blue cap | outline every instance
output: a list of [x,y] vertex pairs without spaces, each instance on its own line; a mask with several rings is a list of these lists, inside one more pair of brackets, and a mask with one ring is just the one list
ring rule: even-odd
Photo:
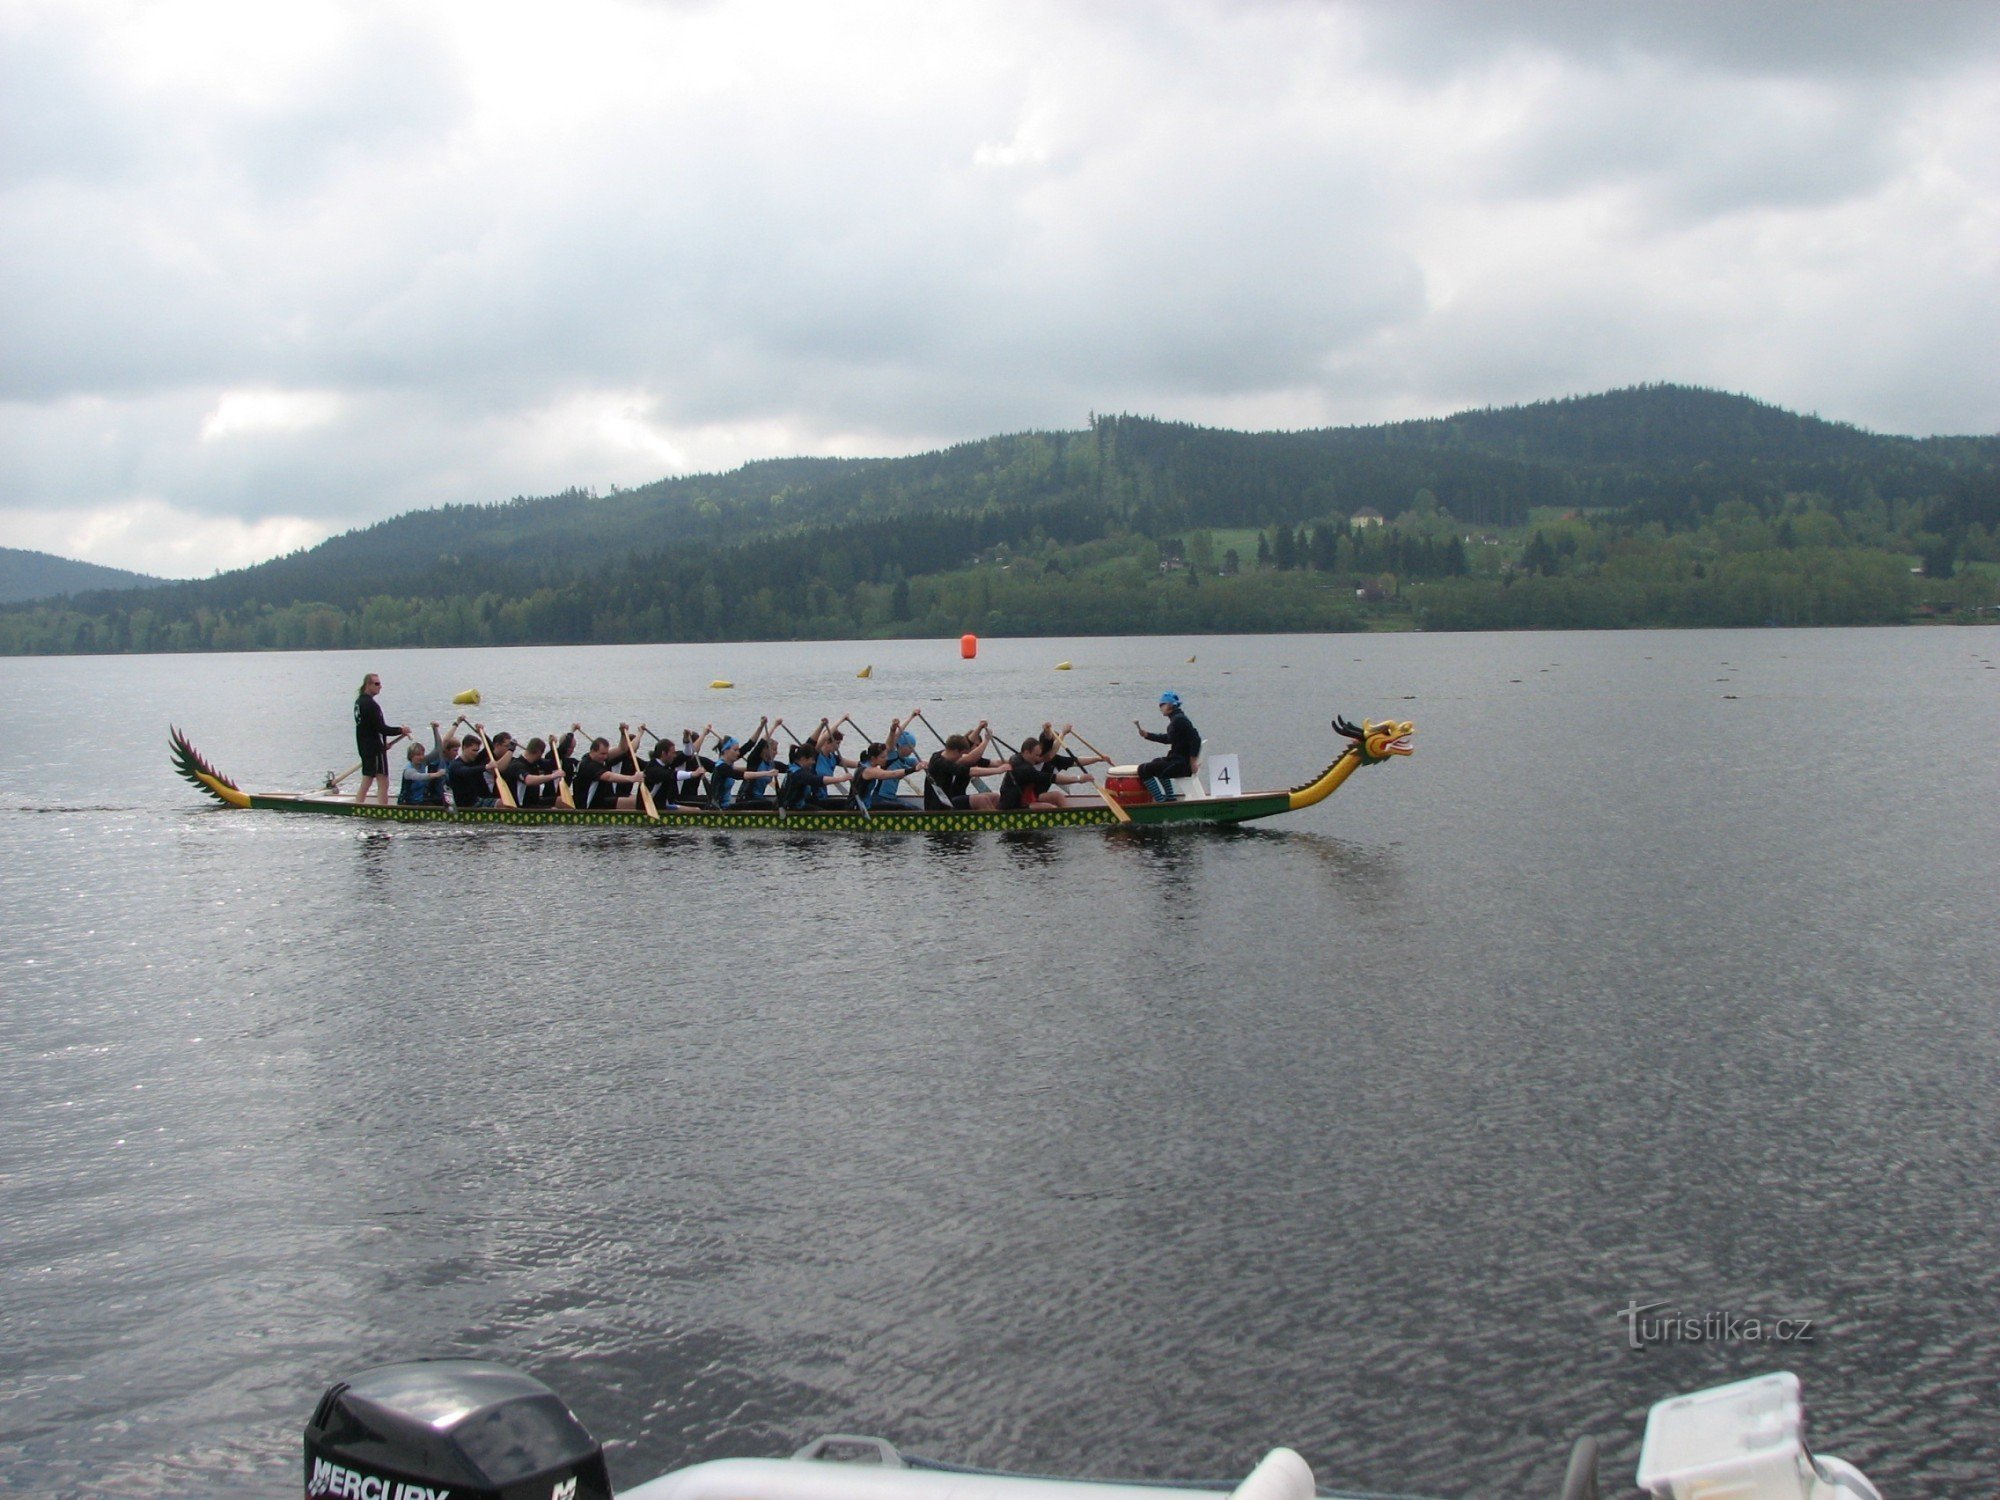
[[1176,707],[1181,706],[1181,700],[1178,693],[1170,690],[1162,693],[1159,700],[1160,704]]
[[903,731],[897,741],[898,748],[914,748],[917,743],[914,734],[908,731]]

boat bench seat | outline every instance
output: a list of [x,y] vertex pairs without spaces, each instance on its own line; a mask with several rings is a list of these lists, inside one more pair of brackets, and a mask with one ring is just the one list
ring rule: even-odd
[[1191,764],[1192,775],[1184,778],[1171,778],[1169,783],[1176,796],[1180,798],[1204,798],[1209,795],[1200,774],[1202,763],[1201,757],[1196,757]]

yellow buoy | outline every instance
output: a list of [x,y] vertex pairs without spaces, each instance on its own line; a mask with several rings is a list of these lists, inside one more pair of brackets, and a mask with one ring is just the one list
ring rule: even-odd
[[872,678],[872,664],[863,667],[856,675],[858,679],[868,679]]
[[467,706],[479,705],[481,701],[481,695],[478,689],[469,689],[456,694],[451,701],[454,705]]
[[733,681],[722,679],[717,679],[712,681],[708,686],[712,689],[729,689],[734,687]]
[[1056,664],[1055,670],[1063,671],[1072,670],[1072,665],[1070,661],[1064,660]]

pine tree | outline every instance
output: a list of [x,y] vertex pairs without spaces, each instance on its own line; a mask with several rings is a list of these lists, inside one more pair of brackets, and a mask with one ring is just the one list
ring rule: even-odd
[[1315,571],[1326,572],[1334,571],[1337,560],[1337,545],[1335,535],[1330,527],[1322,524],[1314,527],[1311,531],[1309,553],[1311,566]]
[[1550,546],[1542,532],[1536,531],[1524,550],[1520,564],[1522,571],[1547,576],[1553,574],[1556,568],[1556,557],[1554,549]]

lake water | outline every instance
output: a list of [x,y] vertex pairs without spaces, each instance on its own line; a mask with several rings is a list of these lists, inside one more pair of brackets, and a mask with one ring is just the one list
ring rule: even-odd
[[[942,642],[0,661],[12,731],[0,758],[0,1490],[41,1495],[296,1494],[300,1430],[323,1386],[370,1363],[443,1352],[501,1358],[549,1380],[603,1439],[621,1484],[702,1456],[783,1453],[825,1430],[872,1432],[938,1457],[1066,1474],[1238,1477],[1272,1443],[1299,1447],[1326,1484],[1432,1493],[1554,1495],[1574,1435],[1605,1436],[1612,1493],[1628,1487],[1646,1406],[1669,1393],[1780,1367],[1803,1377],[1815,1439],[1901,1496],[1993,1493],[2000,1442],[2000,776],[2000,630],[1925,630],[987,641],[973,663]],[[166,764],[170,721],[247,788],[301,789],[354,760],[348,703],[365,668],[382,672],[391,722],[447,717],[451,693],[479,686],[487,722],[527,735],[576,720],[749,728],[768,709],[805,722],[845,710],[869,727],[918,703],[944,728],[987,714],[1009,737],[1053,714],[1125,758],[1159,688],[1182,691],[1213,752],[1238,751],[1249,786],[1289,784],[1332,758],[1331,713],[1415,719],[1417,755],[1361,774],[1318,809],[1242,830],[823,839],[787,834],[392,829],[210,809]],[[1678,1315],[1811,1319],[1811,1342],[1629,1344],[1621,1309],[1653,1302]]]

